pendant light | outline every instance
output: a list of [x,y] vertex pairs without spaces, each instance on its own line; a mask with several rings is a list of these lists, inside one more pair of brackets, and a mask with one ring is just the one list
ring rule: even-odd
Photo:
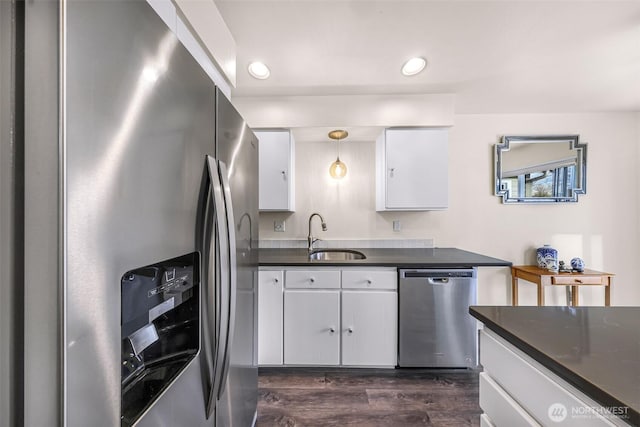
[[331,164],[329,171],[332,178],[337,179],[342,179],[346,175],[347,171],[346,164],[340,161],[339,154],[339,146],[340,140],[345,138],[348,136],[348,132],[344,130],[334,130],[328,133],[328,137],[334,140],[337,140],[337,157],[336,161]]

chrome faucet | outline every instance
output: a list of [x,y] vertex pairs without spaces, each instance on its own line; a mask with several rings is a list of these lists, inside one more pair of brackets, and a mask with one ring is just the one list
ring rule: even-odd
[[308,240],[308,250],[311,251],[313,250],[313,245],[318,239],[313,237],[311,233],[312,220],[314,216],[318,216],[320,218],[321,222],[322,230],[324,231],[328,230],[325,222],[322,216],[318,213],[312,213],[309,218]]

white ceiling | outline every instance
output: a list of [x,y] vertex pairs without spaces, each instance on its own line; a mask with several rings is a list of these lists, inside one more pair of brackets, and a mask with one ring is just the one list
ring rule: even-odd
[[[604,111],[640,111],[640,1],[434,1],[302,0],[274,1],[216,0],[217,5],[237,44],[237,86],[232,96],[454,93],[456,113],[538,113]],[[400,75],[401,63],[413,56],[424,56],[428,62],[426,71],[414,77]],[[252,79],[245,70],[252,60],[261,60],[271,68],[271,78],[263,81]]]

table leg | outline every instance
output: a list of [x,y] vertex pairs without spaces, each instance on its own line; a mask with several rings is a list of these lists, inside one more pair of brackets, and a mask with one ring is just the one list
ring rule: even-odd
[[574,307],[577,307],[579,304],[579,287],[577,286],[571,286],[572,289],[571,290],[572,296],[571,301],[572,299],[572,304],[570,304]]
[[538,302],[538,306],[544,306],[545,304],[544,299],[545,301],[544,294],[544,286],[540,283],[537,284],[538,288],[538,298],[537,296]]
[[605,287],[605,306],[610,306],[610,297],[611,281],[611,277],[610,277],[608,278],[607,279],[607,283]]
[[518,304],[518,279],[516,275],[512,272],[512,306],[517,306]]

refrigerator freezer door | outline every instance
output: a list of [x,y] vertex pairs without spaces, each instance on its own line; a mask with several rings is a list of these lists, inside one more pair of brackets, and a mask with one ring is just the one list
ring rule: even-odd
[[[196,213],[202,174],[202,161],[206,154],[214,154],[215,114],[215,89],[208,77],[146,2],[100,2],[68,1],[63,9],[65,26],[63,98],[63,157],[59,158],[64,177],[62,192],[64,222],[62,226],[64,283],[64,361],[65,411],[68,426],[113,426],[120,424],[120,306],[119,277],[127,270],[195,251]],[[213,425],[205,416],[205,399],[201,390],[200,360],[196,357],[139,421],[138,425],[169,426],[202,426]]]
[[[218,425],[246,426],[252,423],[257,401],[256,331],[257,211],[257,141],[242,119],[145,1],[103,2],[34,0],[24,4],[25,14],[25,212],[24,261],[30,263],[24,279],[25,333],[24,411],[27,425],[110,426],[121,424],[121,375],[120,280],[123,273],[142,265],[149,265],[198,250],[196,224],[202,179],[202,159],[211,154],[228,165],[228,178],[235,218],[237,270],[237,307],[231,317],[236,326],[232,332],[226,386],[219,388]],[[136,426],[214,426],[215,420],[206,416],[207,380],[201,374],[210,371],[206,358],[196,357],[138,420]],[[214,247],[218,236],[211,237]],[[217,127],[218,118],[225,123]]]

